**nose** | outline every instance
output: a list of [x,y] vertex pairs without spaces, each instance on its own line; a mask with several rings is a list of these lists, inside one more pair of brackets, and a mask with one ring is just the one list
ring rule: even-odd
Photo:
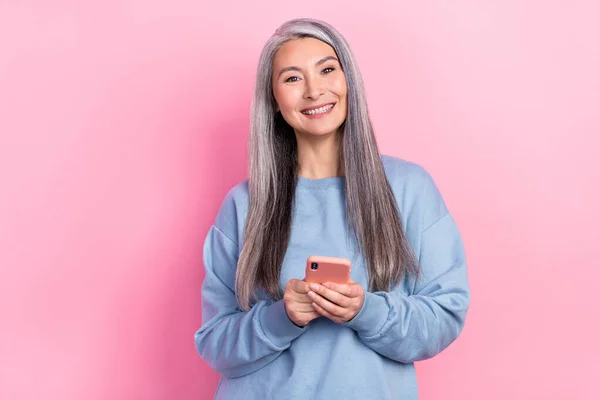
[[324,90],[318,78],[306,77],[305,80],[305,98],[309,98],[315,100],[319,98],[320,96],[324,94]]

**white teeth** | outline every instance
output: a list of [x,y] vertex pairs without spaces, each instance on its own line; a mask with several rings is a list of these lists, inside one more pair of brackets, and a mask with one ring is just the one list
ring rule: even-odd
[[334,105],[332,104],[316,109],[302,112],[307,115],[312,115],[317,114],[324,113],[330,110]]

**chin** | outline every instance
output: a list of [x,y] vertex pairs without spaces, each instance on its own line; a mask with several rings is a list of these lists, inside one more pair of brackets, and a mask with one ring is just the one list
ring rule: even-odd
[[327,136],[333,134],[338,131],[339,127],[338,128],[328,129],[319,130],[315,131],[306,131],[307,135],[312,136],[320,136],[318,137]]
[[339,128],[342,126],[343,122],[338,124],[333,124],[315,129],[309,130],[304,130],[304,131],[307,135],[314,136],[326,136],[339,131]]

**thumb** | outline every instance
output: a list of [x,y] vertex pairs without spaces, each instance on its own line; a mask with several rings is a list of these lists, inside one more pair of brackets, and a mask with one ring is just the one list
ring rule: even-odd
[[352,280],[351,280],[348,287],[349,287],[350,291],[349,297],[359,297],[364,290],[361,285],[356,282]]

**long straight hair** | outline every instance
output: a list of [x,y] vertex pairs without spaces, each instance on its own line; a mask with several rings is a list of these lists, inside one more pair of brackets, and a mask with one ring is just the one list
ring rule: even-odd
[[298,169],[297,146],[294,130],[276,110],[272,84],[273,59],[281,46],[289,40],[304,38],[315,38],[331,46],[337,55],[347,82],[347,117],[341,127],[340,163],[345,172],[346,212],[348,228],[364,257],[368,270],[370,290],[387,291],[405,276],[419,277],[418,263],[402,227],[402,221],[380,157],[368,111],[365,93],[359,69],[349,45],[339,32],[325,22],[313,19],[302,18],[289,21],[280,26],[264,46],[260,56],[251,108],[249,155],[250,160],[249,207],[242,246],[236,272],[236,296],[241,307],[248,311],[256,298],[256,290],[262,290],[274,299],[281,299],[283,295],[280,284],[280,270],[289,242]]

